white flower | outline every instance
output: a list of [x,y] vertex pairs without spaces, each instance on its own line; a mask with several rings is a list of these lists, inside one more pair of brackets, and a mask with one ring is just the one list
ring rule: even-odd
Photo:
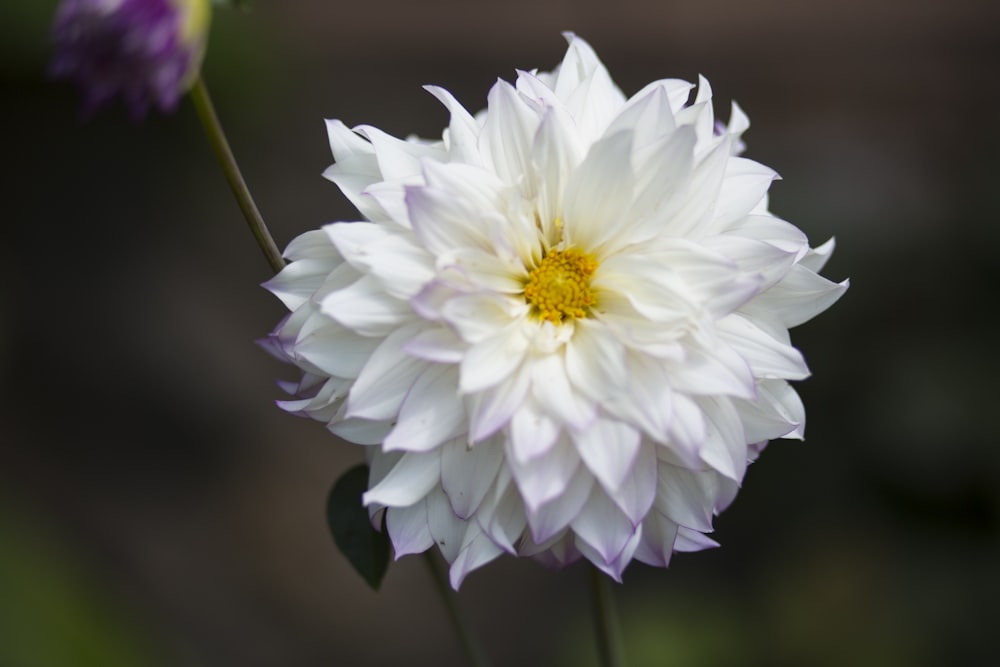
[[588,44],[571,35],[562,64],[551,73],[520,72],[514,85],[499,80],[489,93],[487,109],[474,117],[444,89],[428,87],[452,115],[442,141],[400,140],[367,125],[349,129],[337,120],[327,123],[335,163],[325,173],[359,209],[366,221],[332,224],[296,238],[285,252],[291,264],[266,285],[292,312],[272,335],[270,348],[305,372],[283,408],[326,422],[333,434],[366,447],[372,478],[364,499],[374,517],[382,509],[397,557],[438,546],[450,564],[454,588],[472,570],[507,552],[561,565],[583,557],[617,580],[631,559],[666,567],[672,552],[711,547],[712,516],[732,502],[748,464],[771,438],[802,438],[804,408],[788,381],[808,377],[802,354],[789,343],[788,330],[835,303],[847,287],[816,275],[834,247],[831,241],[812,251],[802,231],[767,212],[767,192],[775,171],[737,155],[748,119],[734,103],[728,126],[715,123],[708,81],[701,79],[691,103],[692,84],[676,79],[657,80],[626,100]]

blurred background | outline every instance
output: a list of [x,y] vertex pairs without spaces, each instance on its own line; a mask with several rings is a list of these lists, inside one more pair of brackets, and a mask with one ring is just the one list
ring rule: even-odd
[[[677,556],[668,571],[632,564],[618,595],[631,665],[998,665],[996,601],[1000,595],[1000,451],[998,321],[1000,230],[1000,4],[992,0],[679,0],[370,1],[258,0],[252,12],[217,11],[205,71],[243,170],[281,247],[304,230],[356,215],[321,172],[331,161],[322,119],[373,124],[396,135],[438,136],[448,116],[420,85],[442,84],[475,111],[497,77],[558,64],[566,45],[559,31],[571,29],[591,42],[627,95],[654,78],[709,76],[722,117],[736,98],[751,117],[747,154],[784,175],[772,189],[772,210],[806,230],[815,245],[836,234],[839,248],[824,273],[853,287],[829,313],[793,332],[815,375],[800,388],[810,419],[806,442],[775,442],[751,469],[737,502],[716,521],[721,550]],[[461,665],[461,654],[419,557],[393,563],[380,592],[372,593],[334,548],[323,518],[326,493],[339,474],[362,458],[359,448],[335,441],[319,424],[294,419],[277,409],[275,379],[295,376],[254,345],[284,314],[280,304],[257,285],[269,277],[187,100],[175,115],[132,124],[120,105],[83,123],[75,89],[46,79],[53,0],[8,0],[0,5],[0,99],[5,214],[0,270],[0,667]],[[578,566],[554,574],[531,561],[505,558],[470,576],[458,598],[498,665],[589,666],[593,660],[586,571]]]

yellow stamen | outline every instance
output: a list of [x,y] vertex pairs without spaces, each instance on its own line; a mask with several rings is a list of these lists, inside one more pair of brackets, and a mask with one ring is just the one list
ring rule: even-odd
[[530,272],[524,290],[525,299],[532,307],[532,313],[540,319],[558,324],[567,319],[587,317],[590,309],[597,304],[597,292],[589,285],[598,263],[593,255],[582,252],[574,247],[564,250],[550,250],[537,267]]

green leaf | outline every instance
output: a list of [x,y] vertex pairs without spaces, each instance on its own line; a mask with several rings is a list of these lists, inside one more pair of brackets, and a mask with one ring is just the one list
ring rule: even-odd
[[374,590],[378,589],[387,571],[390,558],[389,540],[384,525],[381,533],[372,526],[367,510],[362,503],[362,494],[367,490],[369,471],[367,465],[361,464],[349,470],[340,477],[331,490],[327,505],[327,521],[337,546],[354,568]]

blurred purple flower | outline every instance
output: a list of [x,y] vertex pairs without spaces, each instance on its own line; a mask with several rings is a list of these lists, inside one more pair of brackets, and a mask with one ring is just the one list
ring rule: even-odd
[[52,34],[57,49],[50,67],[51,76],[70,79],[80,88],[85,98],[84,111],[87,115],[106,106],[119,94],[134,119],[141,120],[152,106],[165,113],[175,109],[180,98],[190,86],[201,63],[209,20],[208,0],[63,0],[57,11]]

